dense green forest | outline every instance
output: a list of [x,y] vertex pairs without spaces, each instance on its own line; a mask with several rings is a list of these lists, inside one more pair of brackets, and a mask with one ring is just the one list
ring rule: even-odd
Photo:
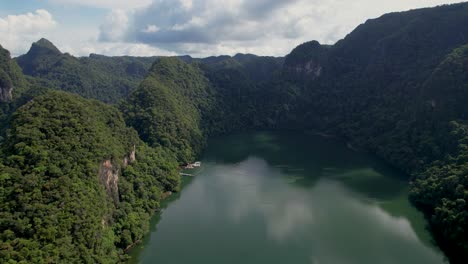
[[151,148],[142,143],[133,129],[126,127],[122,116],[116,108],[62,92],[47,91],[20,107],[13,115],[5,143],[2,148],[2,161],[0,175],[0,203],[2,207],[0,213],[0,257],[2,263],[115,263],[124,258],[123,249],[140,239],[148,230],[150,217],[159,204],[162,192],[177,190],[179,185],[178,166],[172,155],[160,148]]
[[[387,15],[375,20],[370,20],[332,47],[321,47],[316,43],[302,45],[286,59],[285,69],[312,69],[307,72],[298,70],[291,82],[305,91],[301,94],[302,122],[348,139],[355,146],[370,150],[413,176],[411,201],[426,213],[438,242],[453,263],[463,263],[468,255],[468,207],[465,202],[468,197],[468,176],[466,155],[468,100],[466,48],[468,32],[468,4],[460,4],[430,9],[425,9]],[[302,54],[310,57],[307,61]]]
[[[32,44],[27,53],[15,59],[30,82],[34,85],[75,93],[87,98],[97,99],[107,103],[117,103],[121,100],[127,98],[133,90],[137,88],[147,75],[153,64],[160,57],[134,57],[128,56],[114,57],[92,54],[88,57],[74,57],[67,53],[63,53],[52,43],[44,38]],[[248,54],[238,54],[232,58],[228,56],[212,57],[199,59],[181,55],[180,59],[188,63],[198,63],[206,65],[212,65],[224,61],[236,64],[244,68],[244,72],[248,74],[251,79],[265,81],[269,80],[272,72],[281,70],[283,58],[265,57],[260,57]]]
[[[335,135],[348,141],[355,147],[374,153],[410,175],[411,201],[425,213],[437,242],[453,263],[464,263],[468,256],[468,59],[468,3],[389,14],[367,21],[334,45],[322,45],[315,40],[296,47],[286,58],[262,57],[247,55],[225,56],[196,59],[186,56],[175,58],[147,58],[91,56],[82,59],[63,54],[47,40],[36,41],[28,53],[15,59],[27,76],[26,81],[7,52],[0,49],[0,87],[4,95],[13,89],[13,96],[4,97],[1,114],[3,143],[0,176],[1,221],[0,256],[13,262],[39,260],[46,262],[67,258],[68,262],[114,262],[124,257],[122,250],[142,237],[148,228],[148,219],[158,205],[162,192],[178,190],[177,164],[193,161],[204,147],[207,137],[250,129],[313,130]],[[111,164],[111,175],[120,175],[117,187],[104,184],[100,172]],[[49,91],[43,87],[74,93],[108,103],[118,103],[118,108],[62,92]],[[136,161],[128,161],[135,145]]]
[[143,58],[123,56],[124,57],[109,57],[92,54],[88,57],[77,58],[70,55],[61,53],[51,42],[45,39],[42,39],[32,44],[31,49],[25,54],[15,59],[22,69],[23,73],[34,78],[29,78],[30,82],[37,85],[59,90],[75,93],[87,98],[98,99],[107,103],[116,103],[121,99],[125,98],[129,95],[130,91],[134,90],[144,78],[156,57]]
[[13,93],[17,94],[23,92],[27,88],[27,84],[21,70],[15,62],[11,58],[9,51],[5,50],[1,45],[0,48],[0,102],[7,102],[13,99]]
[[213,92],[207,80],[196,65],[189,65],[176,58],[163,58],[155,62],[147,78],[142,82],[140,86],[121,107],[128,124],[136,129],[143,140],[153,146],[160,146],[171,150],[175,153],[178,160],[185,163],[192,162],[203,146],[205,138],[201,126],[201,115],[209,111],[214,103]]
[[11,57],[9,51],[0,46],[0,143],[3,141],[5,134],[4,135],[5,128],[8,124],[8,118],[15,108],[16,103],[12,103],[13,99],[17,99],[21,93],[25,92],[29,87],[29,83],[25,79],[25,78],[21,72],[21,69]]

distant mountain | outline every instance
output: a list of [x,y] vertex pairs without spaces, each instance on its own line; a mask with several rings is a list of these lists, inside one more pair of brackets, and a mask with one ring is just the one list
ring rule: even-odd
[[146,75],[148,70],[156,58],[155,57],[145,58],[122,56],[123,57],[109,57],[91,54],[89,57],[77,58],[70,55],[61,53],[51,42],[45,39],[42,39],[37,42],[33,43],[30,50],[25,54],[15,59],[23,70],[24,74],[34,77],[29,80],[38,85],[53,89],[61,90],[75,93],[83,96],[87,98],[94,98],[109,103],[115,103],[128,96],[129,92],[136,88]]
[[[32,44],[30,49],[25,55],[19,56],[16,60],[26,75],[34,77],[29,80],[39,86],[76,93],[87,98],[92,98],[109,103],[116,103],[120,100],[127,98],[130,92],[135,89],[146,76],[151,66],[159,57],[134,57],[128,56],[114,57],[92,54],[88,57],[77,58],[63,53],[49,41],[44,38]],[[252,79],[267,81],[272,73],[279,70],[282,65],[283,58],[263,57],[239,54],[234,57],[227,56],[213,57],[198,59],[187,56],[179,56],[178,58],[187,63],[199,63],[207,65],[212,65],[218,63],[226,63],[230,60],[240,64]]]
[[66,56],[59,51],[51,42],[43,38],[33,44],[27,54],[19,57],[16,60],[23,70],[23,73],[29,75],[33,75],[47,71],[62,59]]

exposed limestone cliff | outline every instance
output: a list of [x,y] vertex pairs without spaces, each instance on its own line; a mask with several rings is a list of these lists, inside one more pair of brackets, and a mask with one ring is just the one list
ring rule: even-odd
[[118,184],[120,169],[116,166],[113,164],[111,160],[105,160],[101,165],[99,171],[99,178],[100,182],[104,185],[107,192],[109,196],[113,199],[115,203],[119,203],[118,188]]
[[[99,180],[105,187],[107,194],[113,199],[114,203],[119,203],[119,178],[121,170],[121,167],[110,159],[109,159],[102,162],[99,169]],[[134,145],[128,156],[123,159],[122,163],[124,168],[136,161],[136,146]]]
[[13,87],[7,83],[4,79],[1,79],[2,72],[1,74],[0,72],[0,102],[7,102],[11,100],[12,100],[12,95]]
[[136,145],[134,145],[128,156],[129,157],[124,157],[123,164],[124,167],[128,166],[129,164],[134,162],[135,160],[136,162]]
[[291,54],[287,56],[285,61],[284,68],[284,76],[294,79],[306,79],[313,80],[317,79],[323,75],[324,68],[327,63],[328,51],[329,50],[328,46],[321,45],[318,41],[311,41],[303,44],[294,49]]
[[16,94],[26,88],[26,82],[20,68],[19,67],[13,59],[12,61],[9,51],[5,49],[4,50],[0,44],[0,102],[7,102],[13,100],[13,91],[14,89]]

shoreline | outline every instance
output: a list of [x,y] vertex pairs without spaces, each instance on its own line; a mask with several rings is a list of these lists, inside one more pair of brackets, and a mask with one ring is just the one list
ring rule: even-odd
[[[136,240],[135,242],[127,246],[123,251],[126,255],[127,254],[136,246],[141,243],[143,238]],[[173,195],[173,192],[169,191],[162,193],[161,198],[161,202],[165,201]],[[161,212],[161,207],[157,208],[156,208],[153,215],[150,217],[153,217],[155,213],[156,214]]]

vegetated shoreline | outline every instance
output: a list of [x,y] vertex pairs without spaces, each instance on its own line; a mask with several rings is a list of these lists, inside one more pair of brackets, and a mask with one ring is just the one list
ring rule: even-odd
[[[402,171],[397,167],[388,163],[388,162],[381,157],[374,153],[363,150],[359,150],[355,148],[350,147],[350,143],[345,141],[343,137],[322,132],[319,132],[311,130],[307,131],[299,130],[267,130],[261,129],[263,130],[251,130],[225,134],[226,135],[219,135],[212,138],[221,138],[231,136],[242,135],[256,132],[273,133],[293,133],[308,134],[318,136],[324,139],[330,139],[334,142],[338,143],[343,146],[345,146],[349,149],[354,152],[359,152],[369,154],[374,158],[378,159],[383,163],[387,165],[391,168],[397,170],[406,175],[406,173]],[[447,257],[438,245],[434,239],[434,235],[432,231],[429,227],[427,219],[423,213],[424,219],[425,228],[430,239],[427,240],[428,245],[424,243],[427,246],[435,247],[443,256],[445,260],[449,263]],[[130,249],[126,249],[125,253],[130,253],[133,248],[144,241],[144,237],[142,239],[136,242]],[[411,207],[417,212],[422,213],[414,204],[410,203]],[[162,210],[159,210],[154,213],[151,218],[156,217],[156,214],[162,213]],[[172,201],[169,201],[164,208],[169,207]],[[181,188],[179,194],[183,195],[184,188]],[[172,195],[168,195],[164,200],[167,200]],[[408,183],[411,181],[407,178],[406,182]],[[405,199],[409,200],[407,194]],[[206,147],[201,151],[205,151],[207,147]],[[151,233],[145,234],[147,235]]]
[[[123,250],[125,254],[126,254],[130,253],[133,248],[141,243],[142,243],[144,237],[141,239],[136,240],[134,243],[133,243],[129,245]],[[167,201],[173,194],[173,192],[171,191],[167,191],[162,194],[160,203]],[[149,221],[157,214],[162,213],[162,208],[160,207],[158,208],[157,208],[151,216],[149,220]],[[148,233],[144,235],[146,236],[149,235],[151,231],[148,231]],[[182,192],[182,189],[179,191]]]

